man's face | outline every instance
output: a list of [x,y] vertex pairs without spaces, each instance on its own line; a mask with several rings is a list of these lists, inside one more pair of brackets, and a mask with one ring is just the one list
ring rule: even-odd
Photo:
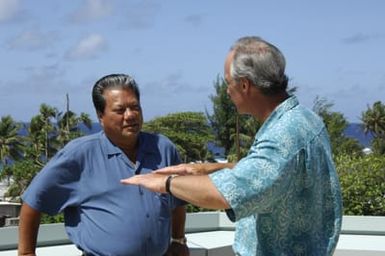
[[136,143],[138,135],[142,127],[143,119],[142,112],[139,100],[136,98],[135,94],[132,90],[119,88],[112,88],[104,91],[103,95],[106,101],[104,113],[98,117],[106,135],[113,143],[119,146],[123,146],[127,143]]
[[231,64],[233,59],[234,52],[230,52],[227,57],[225,62],[224,73],[225,80],[227,84],[227,93],[232,101],[236,107],[238,112],[241,114],[242,112],[242,105],[243,101],[241,89],[241,85],[234,80],[231,76],[230,72],[231,68]]

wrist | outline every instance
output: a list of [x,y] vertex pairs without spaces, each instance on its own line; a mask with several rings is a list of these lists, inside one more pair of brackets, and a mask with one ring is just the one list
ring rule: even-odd
[[186,245],[187,241],[187,238],[185,237],[181,237],[183,238],[171,238],[171,243],[177,243],[182,245]]
[[171,183],[172,179],[177,175],[172,175],[168,176],[165,182],[165,189],[166,193],[170,194],[171,195],[172,195],[171,188]]

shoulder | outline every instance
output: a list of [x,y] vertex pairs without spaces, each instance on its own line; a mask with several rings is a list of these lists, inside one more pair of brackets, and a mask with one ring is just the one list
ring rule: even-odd
[[312,140],[316,136],[321,133],[322,130],[324,130],[325,126],[321,118],[315,113],[309,109],[301,105],[297,105],[296,107],[288,111],[282,116],[278,122],[277,128],[281,130],[286,133],[290,133],[292,136],[296,136],[308,140]]
[[100,143],[101,135],[100,131],[99,133],[97,133],[89,135],[79,137],[70,141],[65,147],[79,147],[77,146],[85,147],[89,146],[93,144]]
[[59,152],[64,155],[77,155],[85,153],[90,151],[94,151],[95,149],[99,148],[98,145],[100,145],[103,138],[100,133],[101,132],[93,134],[84,136],[74,139],[66,144]]
[[141,132],[139,139],[139,149],[147,154],[152,154],[159,155],[162,160],[163,165],[158,167],[158,168],[170,165],[180,164],[180,160],[178,152],[176,146],[172,143],[170,139],[165,136],[160,134],[156,134],[145,132]]
[[257,140],[259,143],[256,144],[257,147],[266,147],[266,143],[268,143],[267,148],[278,150],[285,157],[290,158],[302,149],[306,148],[317,137],[321,134],[325,133],[325,127],[320,117],[312,111],[301,105],[298,105],[287,111],[268,125],[268,126]]
[[147,144],[156,145],[159,147],[175,147],[175,146],[171,140],[167,137],[164,135],[156,133],[142,132],[141,133],[141,140]]

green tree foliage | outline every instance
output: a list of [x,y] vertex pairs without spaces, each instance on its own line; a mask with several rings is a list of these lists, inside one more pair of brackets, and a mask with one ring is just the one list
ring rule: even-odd
[[368,108],[366,111],[362,113],[361,119],[364,125],[364,129],[365,133],[371,133],[374,137],[372,144],[372,149],[375,154],[381,155],[385,155],[385,105],[380,102],[382,101],[378,101],[373,104],[373,106]]
[[14,200],[18,200],[20,195],[23,193],[34,177],[41,168],[36,162],[30,159],[25,159],[23,160],[17,161],[12,165],[8,167],[5,173],[0,175],[0,179],[4,177],[1,175],[8,175],[12,176],[12,181],[5,194],[6,197],[9,197]]
[[234,139],[236,138],[232,135],[236,134],[236,117],[237,113],[236,109],[234,105],[227,94],[227,85],[223,78],[218,76],[214,82],[215,95],[209,95],[209,97],[213,104],[213,114],[211,115],[207,114],[211,126],[214,132],[217,141],[220,146],[224,147],[226,156],[228,154],[235,143]]
[[38,115],[32,117],[28,130],[28,134],[27,138],[28,148],[26,152],[27,156],[33,159],[42,167],[51,157],[69,141],[83,135],[80,129],[80,124],[84,124],[90,130],[92,126],[92,121],[88,114],[82,113],[79,116],[75,113],[69,110],[63,113],[58,111],[56,108],[43,104],[42,104]]
[[46,104],[41,104],[39,114],[33,117],[32,117],[28,131],[28,137],[27,137],[29,149],[26,153],[32,158],[42,167],[56,152],[56,150],[53,146],[53,142],[55,135],[55,126],[54,121],[58,113],[57,109]]
[[65,144],[74,139],[83,135],[80,129],[80,124],[82,124],[89,129],[93,128],[92,127],[92,121],[89,116],[89,115],[85,113],[81,113],[79,117],[77,114],[69,110],[64,113],[59,113],[57,117],[56,116],[57,121],[57,125],[56,148],[62,148]]
[[[207,147],[208,142],[213,140],[212,131],[204,114],[200,112],[179,112],[156,118],[144,124],[142,129],[145,131],[162,134],[168,137],[176,146],[181,157],[184,162],[187,162],[199,160],[204,161],[210,159],[211,157]],[[187,212],[192,212],[209,211],[205,209],[189,204],[186,207]]]
[[319,115],[320,115],[324,122],[329,134],[333,153],[335,156],[341,154],[352,154],[358,156],[362,154],[362,147],[356,139],[350,138],[345,136],[344,132],[348,125],[348,122],[342,114],[338,112],[332,112],[331,109],[333,104],[329,102],[325,99],[320,99],[318,96],[315,100],[313,110]]
[[212,138],[212,131],[204,114],[200,112],[181,112],[171,114],[161,117],[156,118],[144,124],[143,130],[150,132],[159,133],[168,137],[176,146],[182,158],[185,162],[196,161],[198,160],[203,161],[207,160],[210,156],[208,151],[207,144]]
[[0,171],[8,165],[10,161],[19,160],[22,155],[23,143],[23,139],[18,133],[21,125],[15,122],[11,116],[8,115],[1,118],[0,123],[0,160],[1,158],[0,167]]
[[56,215],[50,216],[52,215],[44,214],[44,212],[41,216],[41,220],[40,223],[42,224],[59,223],[63,223],[64,221],[64,214],[62,213]]
[[[5,196],[17,200],[24,191],[38,171],[49,161],[52,156],[70,140],[82,135],[79,128],[79,124],[83,123],[86,127],[91,128],[92,122],[88,115],[83,113],[79,116],[69,110],[63,114],[55,108],[42,103],[38,114],[32,118],[28,130],[28,134],[22,138],[18,135],[19,130],[21,126],[13,121],[9,116],[3,117],[0,123],[0,149],[2,165],[3,169],[0,174],[0,179],[8,178],[9,182],[9,186]],[[8,164],[6,160],[12,160]],[[23,158],[17,157],[18,156],[23,156]]]
[[234,141],[234,143],[230,150],[228,154],[228,160],[231,162],[235,162],[246,155],[254,140],[256,133],[261,125],[256,119],[251,116],[235,114],[239,116],[238,117],[238,129],[235,129],[234,133],[230,135],[230,140]]
[[339,175],[342,189],[344,212],[345,215],[362,215],[385,216],[385,159],[383,156],[371,155],[360,157],[353,157],[348,154],[337,156],[335,161],[337,170]]
[[377,155],[384,156],[385,156],[385,140],[381,139],[383,138],[376,137],[372,140],[371,144],[371,148],[373,153]]

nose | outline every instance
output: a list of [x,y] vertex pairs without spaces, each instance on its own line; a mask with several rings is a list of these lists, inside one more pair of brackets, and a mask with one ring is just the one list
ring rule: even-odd
[[130,109],[131,108],[126,108],[125,112],[124,113],[124,118],[126,119],[134,117],[135,116],[134,112],[136,112]]

